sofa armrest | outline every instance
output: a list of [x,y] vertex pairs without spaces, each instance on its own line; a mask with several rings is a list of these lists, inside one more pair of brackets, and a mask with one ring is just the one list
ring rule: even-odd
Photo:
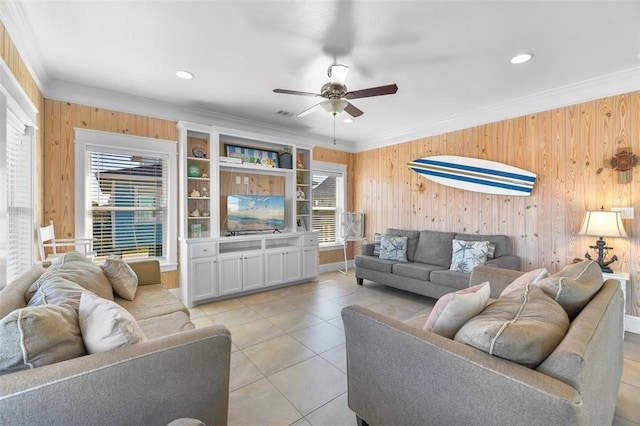
[[361,254],[364,255],[372,256],[373,254],[375,244],[373,243],[363,243],[361,246]]
[[491,288],[491,292],[490,297],[494,298],[498,298],[502,291],[517,278],[523,274],[524,272],[483,265],[478,265],[472,270],[469,282],[469,287],[489,281]]
[[372,425],[481,424],[491,425],[522,424],[580,424],[581,398],[576,390],[554,378],[512,362],[491,356],[474,348],[429,332],[424,331],[358,306],[349,306],[342,311],[346,340],[348,390],[348,406],[362,419]]
[[513,255],[505,255],[500,257],[488,260],[485,265],[501,268],[514,270],[518,271],[520,268],[520,263],[521,261],[519,256]]
[[86,356],[50,365],[0,376],[0,424],[49,425],[53,422],[68,425],[98,424],[102,425],[147,424],[165,425],[178,418],[196,418],[208,425],[227,425],[231,339],[229,331],[223,326],[211,326],[183,332],[106,352]]
[[161,270],[159,261],[155,259],[150,260],[139,260],[127,262],[136,274],[138,278],[138,286],[147,285],[161,284]]

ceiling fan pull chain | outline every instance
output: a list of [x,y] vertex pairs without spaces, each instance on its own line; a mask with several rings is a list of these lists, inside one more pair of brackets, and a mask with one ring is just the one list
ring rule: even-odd
[[336,141],[335,136],[336,133],[335,128],[336,118],[336,114],[333,114],[333,144],[336,145]]

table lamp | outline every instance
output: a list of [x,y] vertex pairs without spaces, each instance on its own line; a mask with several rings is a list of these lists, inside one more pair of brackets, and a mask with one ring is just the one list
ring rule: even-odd
[[[608,247],[603,237],[619,237],[626,238],[627,234],[623,225],[621,213],[618,211],[605,211],[603,206],[601,210],[593,211],[587,211],[581,228],[578,235],[596,236],[599,237],[595,244],[588,247],[596,251],[597,255],[597,262],[601,268],[602,272],[609,273],[613,272],[609,265],[618,260],[616,255],[605,261],[607,254],[613,247]],[[587,253],[584,254],[587,259],[592,260],[592,257]]]

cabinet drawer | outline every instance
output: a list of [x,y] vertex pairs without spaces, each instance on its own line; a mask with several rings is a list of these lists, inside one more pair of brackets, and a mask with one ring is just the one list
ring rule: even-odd
[[306,235],[302,237],[303,241],[303,246],[317,246],[318,244],[318,238],[317,234],[312,234],[314,235]]
[[193,244],[191,248],[191,255],[193,258],[206,257],[214,256],[216,253],[215,251],[216,247],[214,241],[209,243],[205,243]]

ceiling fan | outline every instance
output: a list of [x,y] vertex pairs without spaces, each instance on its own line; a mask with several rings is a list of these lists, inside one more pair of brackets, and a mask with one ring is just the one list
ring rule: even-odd
[[327,73],[330,80],[323,85],[319,93],[306,92],[282,89],[273,89],[274,93],[319,97],[326,99],[305,110],[298,114],[297,117],[302,117],[307,115],[319,107],[321,107],[334,116],[344,111],[353,117],[360,117],[364,112],[352,104],[348,100],[377,96],[395,94],[398,89],[396,84],[382,86],[353,91],[348,91],[345,82],[349,69],[346,65],[334,64],[328,68]]

